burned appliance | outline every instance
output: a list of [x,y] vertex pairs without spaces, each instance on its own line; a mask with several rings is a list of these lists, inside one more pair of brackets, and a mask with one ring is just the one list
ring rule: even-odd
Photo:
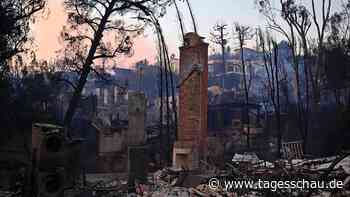
[[70,140],[65,137],[64,129],[58,126],[49,124],[40,124],[38,123],[33,125],[32,130],[32,154],[35,165],[31,168],[36,172],[36,176],[37,186],[36,193],[41,197],[57,197],[64,196],[64,189],[67,187],[73,186],[73,182],[79,174],[80,157],[80,142],[75,140]]

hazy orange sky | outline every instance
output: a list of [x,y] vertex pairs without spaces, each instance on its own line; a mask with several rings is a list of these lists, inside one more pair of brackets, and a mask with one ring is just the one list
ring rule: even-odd
[[[229,41],[231,48],[238,48],[237,43],[232,39],[233,25],[236,22],[254,27],[260,27],[264,28],[266,23],[265,18],[259,14],[255,4],[255,0],[190,0],[195,15],[198,31],[200,35],[207,38],[206,41],[210,43],[208,39],[209,33],[214,25],[218,22],[223,22],[229,25],[227,32],[231,38]],[[55,58],[55,52],[61,48],[59,41],[58,41],[60,32],[66,21],[66,14],[62,4],[64,0],[48,0],[48,7],[51,12],[47,19],[43,18],[37,20],[32,29],[37,51],[37,58],[48,60]],[[135,43],[135,52],[134,57],[118,59],[118,66],[126,67],[140,60],[147,58],[150,62],[154,62],[156,51],[155,37],[151,31],[147,31],[146,36],[138,38]],[[181,39],[180,30],[174,6],[167,8],[167,14],[160,21],[169,49],[170,53],[178,54],[178,49]],[[192,31],[192,21],[185,3],[179,2],[179,6],[182,13],[186,32]],[[334,1],[335,7],[340,7],[341,0]],[[275,7],[279,1],[274,1]]]
[[41,17],[39,12],[39,17],[34,24],[32,28],[32,32],[35,39],[35,43],[37,52],[37,57],[41,59],[49,59],[54,57],[56,50],[60,49],[60,45],[58,40],[61,29],[66,20],[66,15],[62,5],[61,7],[61,1],[49,1],[48,3],[49,13],[48,17]]
[[[219,0],[215,1],[211,0],[190,0],[195,16],[199,34],[207,38],[206,41],[210,43],[208,39],[210,30],[218,21],[226,22],[229,26],[227,31],[230,35],[229,43],[232,49],[238,47],[236,42],[232,39],[233,23],[237,22],[255,27],[265,27],[265,19],[258,12],[254,3],[256,0]],[[46,18],[41,18],[34,24],[32,29],[37,51],[37,58],[48,60],[55,58],[55,51],[61,49],[59,41],[59,35],[63,25],[66,23],[66,14],[62,4],[64,0],[48,0],[48,7],[50,11],[50,15]],[[137,38],[134,46],[135,52],[134,56],[130,58],[126,58],[118,59],[119,65],[117,66],[127,67],[137,61],[147,58],[150,62],[154,62],[156,55],[155,37],[151,31],[147,31],[146,36]],[[169,49],[170,53],[178,54],[178,48],[180,44],[181,37],[180,33],[179,26],[174,7],[168,7],[166,16],[160,19],[160,21]],[[182,12],[186,32],[192,31],[192,22],[187,8],[184,3],[179,3],[179,7]],[[341,1],[334,1],[337,8]]]
[[[35,42],[37,58],[40,59],[50,60],[56,57],[56,51],[62,48],[60,44],[59,39],[60,32],[67,19],[65,11],[61,0],[57,0],[48,2],[49,14],[47,17],[39,17],[37,21],[33,25],[32,32]],[[135,62],[146,58],[152,62],[153,62],[156,56],[156,52],[155,48],[154,39],[150,36],[142,36],[137,38],[135,42],[135,54],[131,57],[120,58],[118,61],[120,66],[128,67]]]
[[[258,21],[262,21],[257,14],[256,10],[254,10],[254,0],[220,0],[220,4],[217,4],[217,1],[191,0],[194,11],[200,35],[208,38],[210,29],[219,20],[226,21],[229,25],[233,24],[233,21],[239,21],[250,25],[258,23]],[[37,55],[38,58],[48,60],[55,58],[55,52],[61,48],[59,41],[59,35],[63,25],[66,23],[66,14],[62,4],[63,0],[50,0],[48,3],[48,7],[50,11],[50,15],[46,18],[42,18],[37,20],[32,29],[35,40]],[[138,38],[135,43],[135,52],[134,57],[119,59],[119,66],[125,67],[145,58],[147,58],[150,62],[154,62],[156,55],[155,37],[149,30],[145,37]],[[175,10],[173,7],[169,7],[167,11],[167,15],[160,20],[166,39],[170,53],[178,54],[178,48],[180,45],[181,36]],[[193,30],[188,10],[184,3],[179,5],[183,13],[185,26],[185,30],[189,31]],[[236,6],[238,1],[241,6]],[[245,12],[241,12],[244,8]],[[231,31],[229,28],[229,34]]]

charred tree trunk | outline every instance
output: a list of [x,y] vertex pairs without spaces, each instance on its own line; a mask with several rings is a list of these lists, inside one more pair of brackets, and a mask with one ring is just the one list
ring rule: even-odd
[[172,104],[172,112],[174,116],[174,120],[175,140],[177,139],[177,129],[178,125],[177,108],[177,102],[175,90],[175,86],[174,82],[173,73],[170,66],[170,61],[168,51],[166,45],[165,47],[165,42],[163,38],[164,46],[164,48],[167,65],[168,69],[170,73],[170,84],[171,88]]
[[306,141],[304,140],[303,113],[303,106],[301,96],[300,79],[299,62],[297,58],[297,57],[294,46],[293,48],[292,46],[292,54],[293,58],[294,70],[296,85],[297,96],[296,107],[297,114],[298,128],[300,134],[303,141],[302,147],[303,145],[303,150],[305,153],[306,147]]
[[[277,158],[281,158],[282,156],[281,152],[282,144],[282,139],[281,118],[280,95],[280,82],[279,75],[278,50],[278,45],[272,40],[268,37],[267,41],[268,49],[268,53],[266,47],[265,39],[261,32],[259,34],[260,37],[261,45],[263,51],[263,55],[265,70],[267,75],[268,89],[269,98],[270,98],[275,114],[276,119],[277,135],[277,144],[278,148],[277,153]],[[272,46],[274,48],[271,48],[271,44]]]
[[[163,164],[164,154],[163,149],[164,151],[163,133],[163,75],[162,60],[161,45],[160,41],[159,44],[159,59],[160,63],[159,72],[160,79],[159,80],[159,88],[160,106],[159,123],[160,128],[159,132],[160,146],[159,155],[160,153],[160,163],[161,167]],[[157,39],[160,40],[159,38]],[[157,36],[159,37],[159,35]]]
[[310,81],[311,75],[310,71],[311,71],[309,59],[309,55],[307,43],[306,36],[302,36],[302,40],[304,55],[304,67],[305,87],[305,96],[306,94],[305,106],[303,116],[304,125],[303,123],[304,136],[303,139],[305,145],[304,149],[304,153],[306,152],[306,148],[308,141],[309,130],[310,110]]
[[189,0],[186,0],[187,5],[190,13],[193,25],[194,31],[196,34],[197,32],[197,27],[196,23],[192,9],[191,5],[190,4]]
[[282,144],[282,134],[281,123],[281,119],[280,100],[280,87],[279,80],[278,55],[278,48],[277,44],[274,44],[274,52],[275,70],[276,88],[276,96],[275,109],[277,125],[277,130],[278,148],[277,157],[280,158],[282,158],[282,152],[281,154]]
[[225,70],[226,65],[225,56],[225,46],[226,42],[224,38],[224,30],[223,27],[220,31],[220,37],[222,44],[221,42],[222,57],[222,61],[223,67]]
[[177,14],[178,19],[180,24],[181,34],[182,32],[182,38],[183,38],[182,42],[184,42],[184,38],[185,34],[184,30],[184,26],[181,14],[180,13],[179,7],[178,6],[176,0],[173,0]]
[[244,92],[245,96],[245,112],[246,116],[247,130],[247,147],[249,150],[251,146],[250,141],[250,125],[249,108],[249,92],[248,88],[246,72],[246,68],[244,56],[243,42],[241,42],[240,45],[241,57],[241,61],[243,73]]
[[[171,142],[170,122],[170,113],[169,99],[170,95],[169,90],[169,73],[166,61],[166,59],[164,56],[165,79],[166,97],[166,110],[167,134],[166,138],[167,140],[166,153],[166,157],[168,164],[170,164],[171,158],[171,150],[170,146]],[[163,48],[163,52],[165,55],[164,50],[164,46]]]
[[71,123],[73,119],[75,113],[80,100],[82,91],[86,83],[88,75],[92,69],[91,66],[93,63],[94,56],[98,47],[103,36],[103,32],[105,29],[105,27],[109,17],[113,10],[111,9],[115,6],[116,0],[112,0],[108,8],[106,10],[105,14],[104,14],[96,32],[87,56],[83,65],[81,74],[77,85],[69,104],[68,109],[65,115],[64,124],[66,134],[69,138],[71,136],[70,129]]

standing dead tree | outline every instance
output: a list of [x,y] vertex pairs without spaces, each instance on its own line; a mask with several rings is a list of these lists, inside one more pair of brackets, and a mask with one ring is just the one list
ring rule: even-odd
[[325,64],[325,46],[326,29],[329,24],[330,24],[331,16],[332,1],[330,0],[322,0],[322,5],[321,14],[322,16],[320,21],[318,17],[317,16],[317,11],[315,7],[315,0],[312,0],[312,9],[313,23],[315,24],[317,32],[317,56],[316,60],[315,67],[311,73],[315,73],[311,75],[313,98],[314,109],[317,106],[320,100],[321,93],[320,92],[320,85],[321,71],[324,70]]
[[278,59],[279,56],[278,51],[278,47],[277,43],[273,40],[267,31],[265,35],[260,28],[258,31],[259,42],[258,45],[262,52],[264,63],[264,65],[267,77],[267,84],[269,97],[273,107],[276,119],[277,131],[277,144],[278,146],[277,157],[281,159],[282,155],[281,151],[282,149],[282,140],[281,117],[280,93],[280,82],[281,82],[280,78],[281,72],[280,65]]
[[[173,141],[177,138],[178,121],[177,110],[177,104],[175,92],[175,87],[174,74],[171,68],[171,63],[169,53],[163,32],[159,21],[155,15],[153,13],[147,17],[138,17],[139,19],[153,24],[157,38],[158,44],[158,48],[160,72],[160,85],[159,83],[161,103],[160,108],[160,124],[161,129],[160,138],[161,139],[160,148],[161,158],[165,158],[169,164],[170,164]],[[166,146],[164,146],[163,137],[163,107],[164,103],[163,98],[164,85],[165,85],[166,101],[166,128],[167,132],[166,139]],[[180,24],[182,23],[179,11],[177,5],[175,5],[177,11],[179,15]],[[171,106],[170,103],[170,93],[171,95]],[[181,31],[183,31],[183,28],[181,24]],[[171,132],[172,128],[175,132]],[[165,157],[164,156],[163,151],[165,151]],[[165,84],[163,83],[165,78]],[[176,4],[176,1],[173,2]]]
[[[115,58],[121,54],[132,54],[132,47],[133,45],[132,38],[140,34],[146,25],[143,20],[141,25],[138,16],[148,16],[154,13],[160,16],[164,15],[165,7],[171,2],[167,0],[159,1],[145,0],[141,1],[125,0],[66,0],[65,4],[69,14],[68,20],[70,25],[69,28],[63,29],[62,36],[67,45],[67,50],[70,50],[67,57],[72,64],[76,64],[79,71],[79,79],[65,115],[64,124],[67,134],[69,135],[68,131],[80,99],[82,91],[84,87],[90,72],[95,70],[94,67],[100,59]],[[135,24],[127,25],[121,18],[126,15],[135,20]],[[115,38],[112,44],[109,38]]]
[[[256,2],[260,13],[266,18],[267,24],[267,28],[272,30],[284,36],[284,37],[288,42],[289,47],[291,51],[292,64],[294,72],[295,83],[296,97],[297,112],[298,126],[299,132],[302,137],[303,141],[303,148],[305,152],[307,133],[307,124],[305,124],[307,117],[306,108],[308,101],[303,100],[302,87],[302,70],[300,58],[302,54],[300,50],[298,50],[304,46],[307,46],[307,41],[304,35],[304,43],[305,45],[301,44],[300,37],[298,32],[304,32],[305,36],[305,31],[308,32],[310,27],[309,26],[309,19],[305,19],[306,15],[305,13],[300,15],[302,19],[298,19],[299,15],[293,1],[280,1],[280,5],[283,9],[277,9],[272,6],[270,0],[257,0]],[[297,29],[296,20],[300,20],[303,25]],[[306,69],[307,68],[304,64],[304,72],[308,73]],[[277,16],[281,16],[282,20],[278,20]],[[308,49],[306,52],[308,53]]]
[[222,64],[225,69],[226,64],[225,57],[226,46],[228,42],[227,43],[227,39],[228,33],[225,33],[226,27],[227,29],[227,24],[221,24],[217,23],[213,28],[212,32],[210,32],[211,40],[214,44],[221,46]]
[[[241,25],[238,23],[235,24],[234,33],[239,43],[240,55],[241,63],[243,74],[243,79],[245,103],[246,125],[247,123],[247,148],[249,149],[251,145],[250,142],[250,126],[249,107],[249,85],[250,87],[247,77],[247,69],[245,56],[244,51],[244,45],[245,47],[247,41],[252,39],[254,35],[251,28],[252,27]],[[249,76],[250,80],[252,78],[251,73]]]
[[[337,105],[339,106],[339,101],[344,100],[343,105],[349,109],[350,103],[350,92],[349,77],[349,72],[347,68],[347,62],[349,62],[350,42],[350,0],[342,5],[342,9],[332,15],[330,21],[329,34],[327,38],[326,45],[324,48],[324,67],[326,75],[327,81],[326,87],[333,89],[334,94]],[[341,99],[342,91],[345,98],[344,94],[347,94],[348,99]]]
[[[285,0],[280,0],[278,4],[279,8],[272,7],[272,0],[256,0],[257,4],[261,13],[266,17],[268,23],[268,27],[285,36],[288,40],[292,53],[297,86],[297,94],[298,116],[299,127],[303,140],[304,152],[309,137],[317,123],[319,116],[320,107],[322,96],[326,97],[327,87],[327,78],[328,72],[326,63],[328,54],[327,48],[330,43],[326,41],[334,40],[332,37],[337,34],[338,30],[346,32],[343,36],[348,37],[350,24],[348,20],[349,7],[347,7],[348,3],[343,2],[343,6],[338,6],[331,0],[322,0],[318,1],[312,0],[309,5],[305,1]],[[337,21],[343,18],[348,18],[344,20],[343,29]],[[342,11],[338,12],[333,10],[334,7],[340,8],[344,8],[345,12]],[[341,41],[343,46],[347,44],[347,39]],[[313,27],[315,34],[310,33]],[[335,98],[339,92],[335,90]]]
[[[171,135],[170,130],[170,128],[168,131],[168,137],[169,149],[167,153],[168,158],[169,162],[171,161],[171,157],[173,140],[177,140],[178,126],[177,106],[177,102],[175,92],[175,87],[174,74],[171,68],[171,63],[169,55],[169,53],[161,27],[158,24],[158,32],[160,40],[158,41],[161,43],[161,47],[160,52],[163,53],[163,61],[162,61],[165,68],[166,79],[167,81],[170,79],[170,85],[168,81],[166,84],[166,89],[168,98],[167,101],[167,125],[168,129],[171,121],[174,128],[174,136]],[[169,84],[170,86],[172,99],[171,100],[172,107],[172,111],[170,111],[169,94]],[[172,121],[169,120],[171,119]]]
[[[310,13],[305,6],[301,5],[297,5],[293,0],[288,0],[286,1],[280,0],[280,2],[282,9],[281,13],[283,18],[289,23],[293,25],[295,29],[299,36],[300,41],[301,41],[300,45],[302,50],[303,58],[303,66],[305,81],[304,83],[305,87],[305,100],[303,122],[303,138],[304,144],[307,144],[308,136],[309,135],[310,119],[309,121],[311,111],[310,106],[310,85],[312,77],[312,71],[311,67],[312,67],[310,59],[311,59],[308,43],[308,35],[311,25],[312,25],[310,17]],[[305,152],[305,145],[304,150]]]

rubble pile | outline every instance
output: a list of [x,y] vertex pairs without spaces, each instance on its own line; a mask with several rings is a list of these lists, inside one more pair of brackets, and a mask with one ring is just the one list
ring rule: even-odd
[[[91,174],[82,179],[76,186],[65,191],[65,197],[81,196],[102,197],[120,197],[124,196],[137,197],[233,197],[244,196],[248,197],[263,196],[296,196],[314,197],[318,196],[325,197],[343,197],[350,196],[350,153],[345,153],[338,156],[316,159],[301,159],[279,160],[272,162],[261,160],[255,153],[248,153],[244,154],[234,154],[232,161],[227,163],[224,169],[213,171],[199,171],[195,172],[184,169],[165,168],[149,174],[147,182],[135,181],[135,188],[131,194],[129,185],[128,187],[127,175],[107,174]],[[248,188],[227,190],[224,184],[218,184],[215,189],[210,187],[209,182],[213,177],[219,180],[250,180],[256,182],[261,179],[265,181],[295,181],[299,180],[322,181],[327,183],[333,180],[342,181],[344,187],[340,188],[297,189],[277,188],[275,191],[270,188]],[[8,192],[0,191],[0,197],[12,197],[21,196],[13,192]],[[215,169],[214,165],[211,169]]]
[[81,180],[72,188],[67,189],[64,194],[65,197],[85,196],[98,197],[112,197],[125,196],[125,192],[127,189],[127,182],[122,180],[115,176],[113,176],[109,174],[102,174],[105,176],[98,175],[96,174],[92,174],[85,177],[85,181]]
[[238,196],[246,195],[261,196],[271,195],[276,196],[350,196],[350,153],[344,153],[344,154],[336,157],[332,157],[317,159],[306,159],[284,160],[279,160],[272,162],[261,160],[254,154],[235,155],[232,160],[232,164],[227,163],[227,168],[232,170],[230,176],[235,178],[235,180],[253,180],[257,183],[257,180],[274,181],[297,181],[301,180],[316,181],[324,181],[326,184],[333,180],[342,181],[343,185],[343,189],[292,189],[277,189],[275,192],[268,189],[253,191],[254,190],[238,193]]
[[[216,174],[216,177],[230,177],[230,180],[251,180],[256,181],[260,179],[267,181],[296,181],[300,180],[319,181],[323,181],[327,183],[333,180],[343,181],[343,189],[283,189],[277,188],[276,191],[269,189],[243,189],[235,191],[228,191],[221,185],[214,190],[208,186],[208,180],[204,180],[203,183],[193,187],[181,187],[179,180],[183,179],[181,171],[175,171],[167,169],[161,170],[154,174],[155,177],[153,191],[148,191],[148,196],[190,196],[209,197],[213,196],[217,197],[222,196],[281,196],[350,196],[350,154],[344,154],[336,157],[332,157],[317,159],[306,159],[284,160],[279,160],[272,162],[261,160],[254,154],[236,154],[230,163],[226,163],[226,168]],[[187,174],[188,178],[192,174]]]
[[[283,189],[277,188],[276,190],[256,188],[252,189],[228,190],[221,184],[215,189],[209,187],[209,178],[205,178],[197,185],[193,182],[188,184],[193,177],[198,175],[184,169],[180,169],[164,168],[149,175],[147,183],[135,183],[135,192],[131,194],[128,191],[127,181],[109,177],[109,180],[105,179],[104,181],[90,178],[87,185],[78,189],[82,194],[82,191],[90,191],[90,196],[103,197],[130,196],[143,197],[233,197],[244,196],[248,197],[263,196],[302,196],[313,197],[319,196],[323,197],[334,196],[350,196],[350,154],[344,154],[340,156],[317,159],[309,159],[279,160],[272,162],[261,160],[253,153],[248,153],[244,154],[235,154],[232,161],[226,164],[226,168],[217,172],[213,177],[227,178],[227,180],[251,180],[256,181],[260,179],[267,181],[284,181],[301,180],[301,179],[313,181],[320,180],[327,182],[335,179],[343,182],[343,189]],[[202,171],[203,177],[208,177],[208,173]]]
[[149,191],[149,196],[153,197],[172,196],[172,197],[179,196],[189,197],[190,195],[190,190],[187,188],[182,187],[178,187],[181,178],[180,173],[180,171],[172,170],[168,168],[164,168],[166,169],[160,170],[158,171],[153,174],[153,191]]

